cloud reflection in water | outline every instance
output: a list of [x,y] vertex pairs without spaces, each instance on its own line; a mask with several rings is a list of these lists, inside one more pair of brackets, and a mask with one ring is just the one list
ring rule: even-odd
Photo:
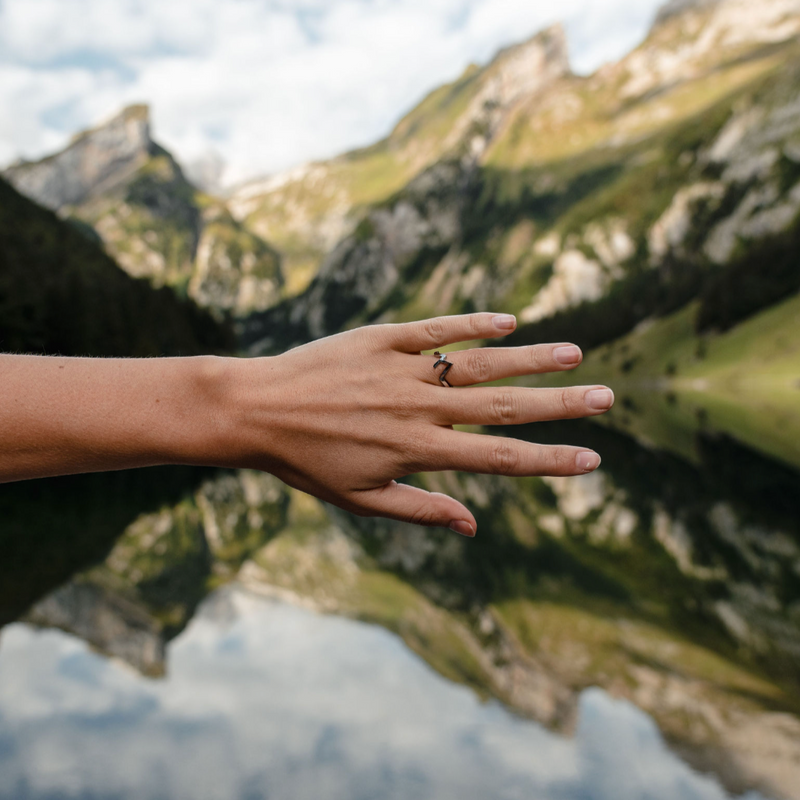
[[638,709],[595,688],[582,694],[577,734],[571,740],[513,716],[495,702],[482,704],[471,691],[442,679],[385,629],[282,605],[229,586],[211,595],[187,630],[170,646],[168,678],[154,682],[89,651],[84,643],[58,631],[40,631],[19,623],[4,629],[0,643],[0,798],[215,798],[325,800],[456,798],[592,800],[717,800],[728,796],[714,779],[696,774],[665,747],[654,723]]

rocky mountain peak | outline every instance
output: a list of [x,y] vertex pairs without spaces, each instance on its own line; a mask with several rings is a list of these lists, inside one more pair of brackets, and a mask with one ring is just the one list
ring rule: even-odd
[[486,73],[496,82],[493,87],[497,93],[497,99],[502,105],[511,102],[518,97],[538,90],[543,83],[570,73],[570,66],[566,33],[562,25],[558,23],[541,31],[526,41],[500,50],[486,69]]
[[673,18],[681,15],[687,12],[709,8],[720,3],[723,0],[669,0],[658,9],[654,23],[654,26],[658,26]]
[[556,24],[538,33],[529,40],[500,50],[491,62],[476,75],[478,88],[466,110],[455,123],[445,141],[445,151],[453,152],[466,142],[470,159],[479,160],[517,102],[536,94],[554,81],[571,73],[566,34],[561,24]]
[[669,0],[659,11],[649,35],[643,44],[620,62],[620,68],[628,73],[629,78],[620,93],[622,98],[641,96],[656,89],[693,79],[718,67],[756,45],[787,41],[800,34],[800,0]]
[[657,12],[653,28],[654,32],[676,21],[698,15],[704,15],[704,23],[694,31],[700,40],[708,46],[738,44],[746,42],[769,42],[785,40],[800,33],[800,0],[668,0]]
[[128,106],[105,123],[76,135],[65,149],[41,161],[15,164],[4,172],[4,176],[21,192],[42,205],[55,210],[64,206],[77,204],[112,187],[135,171],[149,156],[154,147],[150,134],[149,106],[139,104]]

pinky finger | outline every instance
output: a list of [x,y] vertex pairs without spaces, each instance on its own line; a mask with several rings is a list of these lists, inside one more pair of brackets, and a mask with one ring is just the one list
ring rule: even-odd
[[433,470],[451,470],[522,477],[527,476],[574,476],[590,473],[599,467],[601,460],[598,454],[589,449],[564,445],[542,445],[505,437],[452,431],[443,429],[429,468]]
[[352,510],[361,515],[380,516],[424,526],[436,526],[447,527],[463,536],[474,537],[477,525],[474,518],[467,508],[454,499],[444,494],[428,492],[418,488],[392,481],[384,486],[358,492]]

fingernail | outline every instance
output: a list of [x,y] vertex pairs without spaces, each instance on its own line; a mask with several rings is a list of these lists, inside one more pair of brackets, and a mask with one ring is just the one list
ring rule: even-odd
[[580,349],[575,345],[557,347],[553,351],[553,356],[556,361],[557,362],[563,365],[573,365],[578,363],[581,361],[582,353]]
[[601,458],[597,453],[590,451],[584,451],[576,455],[576,464],[578,469],[583,472],[589,472],[597,469],[601,462]]
[[465,521],[459,520],[454,520],[449,523],[449,528],[460,535],[472,538],[475,536],[475,530],[471,524]]
[[501,315],[497,315],[493,317],[492,322],[497,329],[505,331],[512,331],[516,326],[516,320],[515,316],[507,314],[503,314]]
[[607,410],[614,404],[614,393],[608,388],[589,390],[585,397],[585,401],[588,407],[595,410]]

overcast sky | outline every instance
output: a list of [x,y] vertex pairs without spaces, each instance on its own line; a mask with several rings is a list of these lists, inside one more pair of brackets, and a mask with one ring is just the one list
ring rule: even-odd
[[574,70],[585,74],[624,54],[644,37],[660,0],[311,0],[0,0],[0,165],[20,157],[36,158],[64,146],[73,132],[96,123],[130,102],[148,102],[152,109],[155,137],[186,163],[214,152],[225,160],[227,182],[277,171],[310,159],[326,157],[383,137],[398,118],[430,89],[457,76],[471,62],[485,63],[499,47],[527,38],[553,21],[566,24]]

